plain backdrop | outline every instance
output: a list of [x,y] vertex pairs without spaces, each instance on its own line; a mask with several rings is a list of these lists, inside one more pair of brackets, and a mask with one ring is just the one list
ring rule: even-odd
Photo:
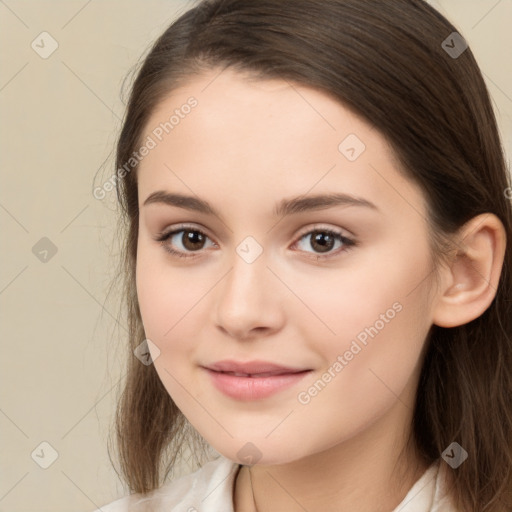
[[[0,512],[88,512],[126,493],[110,462],[107,450],[107,438],[123,373],[125,320],[118,310],[117,292],[108,293],[118,253],[113,237],[116,217],[115,191],[102,200],[94,199],[93,187],[114,172],[112,152],[124,110],[120,92],[123,79],[165,27],[193,3],[181,0],[52,0],[0,0],[0,39],[2,47],[0,73],[1,164],[0,219],[2,231],[2,261],[0,268],[1,353],[0,362],[0,449],[1,455]],[[453,23],[468,42],[481,67],[493,100],[508,158],[512,151],[512,61],[511,0],[439,0],[430,2]],[[179,469],[180,475],[189,471],[185,462]]]

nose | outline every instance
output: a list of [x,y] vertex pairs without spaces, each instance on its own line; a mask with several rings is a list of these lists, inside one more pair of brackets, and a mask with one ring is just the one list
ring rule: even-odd
[[232,259],[232,268],[219,285],[216,290],[214,314],[214,321],[216,325],[223,333],[240,340],[260,336],[267,336],[279,330],[283,326],[282,291],[282,285],[267,266],[267,261],[263,254],[250,264],[235,253]]

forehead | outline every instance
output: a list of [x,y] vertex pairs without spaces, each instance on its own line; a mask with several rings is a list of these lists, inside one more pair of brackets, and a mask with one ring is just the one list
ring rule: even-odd
[[213,70],[193,77],[184,85],[170,93],[154,110],[144,130],[143,139],[152,138],[156,144],[139,166],[139,190],[141,201],[156,189],[175,189],[181,192],[211,197],[214,188],[219,200],[264,202],[310,191],[317,193],[329,191],[349,192],[377,203],[392,201],[396,205],[400,195],[404,194],[421,209],[421,192],[398,171],[393,153],[387,142],[374,127],[341,103],[322,91],[280,79],[258,80],[229,69]]

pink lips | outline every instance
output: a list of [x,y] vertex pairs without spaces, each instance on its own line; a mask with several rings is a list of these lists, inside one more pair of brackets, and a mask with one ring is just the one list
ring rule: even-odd
[[288,388],[299,382],[303,377],[311,371],[310,369],[292,368],[263,361],[254,361],[243,363],[230,360],[225,360],[203,367],[209,374],[216,388],[228,396],[240,400],[252,400],[265,398],[277,392]]

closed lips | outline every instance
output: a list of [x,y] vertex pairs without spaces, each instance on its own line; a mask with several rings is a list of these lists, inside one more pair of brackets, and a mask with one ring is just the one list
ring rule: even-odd
[[253,361],[243,362],[231,360],[224,360],[205,366],[205,368],[216,372],[229,374],[234,376],[249,377],[269,377],[279,375],[284,375],[304,372],[311,370],[307,368],[290,367],[266,361]]
[[[249,374],[247,373],[232,372],[222,371],[216,373],[222,373],[235,376],[244,377],[268,377],[272,376],[292,374],[297,373],[302,373],[310,370],[299,370],[297,371],[283,371],[269,372]],[[215,371],[217,370],[212,370]]]

